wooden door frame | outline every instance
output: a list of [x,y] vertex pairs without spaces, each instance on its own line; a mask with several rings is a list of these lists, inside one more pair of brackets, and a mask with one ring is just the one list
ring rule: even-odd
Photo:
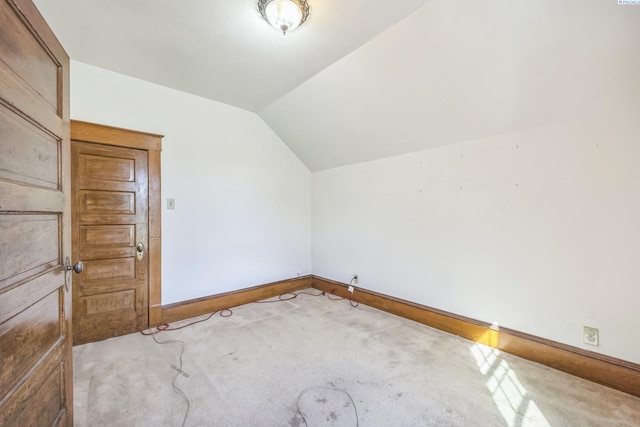
[[[142,132],[75,120],[71,120],[71,140],[144,150],[148,152],[148,174],[149,196],[148,201],[149,205],[148,226],[149,239],[148,248],[149,264],[148,287],[148,305],[149,327],[158,325],[162,322],[161,289],[161,152],[163,135]],[[72,251],[75,252],[78,242],[74,240],[72,244]]]

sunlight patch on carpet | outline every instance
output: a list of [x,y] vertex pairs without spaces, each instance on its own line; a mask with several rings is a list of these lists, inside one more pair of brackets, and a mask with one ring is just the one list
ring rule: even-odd
[[509,427],[520,427],[531,426],[550,427],[549,423],[534,401],[528,394],[526,388],[519,379],[516,373],[505,360],[500,357],[501,353],[499,350],[477,343],[469,349],[481,374],[487,378],[486,385],[497,408]]

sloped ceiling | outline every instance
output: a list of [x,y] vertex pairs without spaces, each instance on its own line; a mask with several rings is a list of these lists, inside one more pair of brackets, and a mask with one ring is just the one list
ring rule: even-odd
[[629,101],[628,91],[640,92],[640,6],[619,6],[615,0],[483,0],[406,0],[395,2],[376,0],[309,0],[312,16],[301,28],[284,36],[268,26],[258,14],[254,0],[137,0],[34,0],[73,59],[257,112],[312,171],[327,169],[578,118]]
[[[640,100],[640,79],[631,76],[640,76],[640,6],[618,6],[616,1],[584,0],[545,1],[499,0],[480,1],[438,0],[429,3],[401,22],[326,69],[260,112],[262,117],[312,170],[319,170],[477,139],[593,115],[633,98]],[[640,113],[640,104],[624,106]],[[629,92],[638,94],[629,98]]]
[[402,0],[390,7],[388,2],[380,0],[310,0],[311,13],[304,25],[284,36],[265,22],[257,8],[256,0],[33,0],[58,37],[72,59],[253,111],[262,109],[332,63],[338,60],[423,5],[429,0]]

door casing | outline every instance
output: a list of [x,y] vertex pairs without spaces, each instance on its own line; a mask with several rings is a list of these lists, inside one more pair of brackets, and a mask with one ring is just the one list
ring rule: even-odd
[[[148,279],[149,277],[148,298],[149,327],[162,324],[161,289],[161,163],[162,135],[136,131],[81,121],[71,120],[71,140],[143,150],[147,152],[149,194],[148,199],[148,231],[149,237],[147,255],[149,264]],[[77,241],[72,243],[72,252],[74,257],[78,255]]]

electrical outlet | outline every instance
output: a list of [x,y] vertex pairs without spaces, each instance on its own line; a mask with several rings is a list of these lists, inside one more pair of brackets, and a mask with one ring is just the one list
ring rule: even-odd
[[352,283],[355,285],[358,285],[358,278],[359,280],[358,274],[354,274],[352,279]]
[[355,292],[354,291],[354,287],[350,285],[348,288],[348,292],[351,293]]
[[583,339],[586,344],[597,346],[599,345],[599,331],[597,328],[585,326],[583,328]]

